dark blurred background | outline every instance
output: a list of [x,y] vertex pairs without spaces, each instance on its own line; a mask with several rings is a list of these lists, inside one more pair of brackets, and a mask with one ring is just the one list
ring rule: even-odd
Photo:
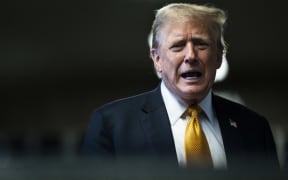
[[[84,131],[90,119],[90,115],[93,110],[103,104],[115,99],[133,95],[155,88],[159,82],[152,68],[152,62],[149,57],[148,37],[154,16],[154,11],[169,2],[180,2],[164,0],[145,0],[75,1],[32,1],[8,2],[0,6],[0,80],[1,96],[0,103],[1,107],[0,114],[0,156],[6,160],[0,163],[8,163],[10,158],[17,157],[58,155],[70,159],[76,157],[79,149]],[[246,105],[268,118],[271,125],[276,142],[281,165],[285,167],[287,156],[288,128],[286,108],[288,104],[286,80],[286,76],[288,62],[287,47],[287,35],[286,8],[281,1],[262,0],[244,1],[217,0],[203,1],[183,1],[186,2],[209,3],[226,10],[228,14],[228,21],[225,38],[229,45],[227,57],[229,66],[229,73],[226,79],[215,84],[215,92]]]

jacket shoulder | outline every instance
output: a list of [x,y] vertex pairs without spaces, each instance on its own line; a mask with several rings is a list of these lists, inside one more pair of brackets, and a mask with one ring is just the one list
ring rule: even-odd
[[114,100],[103,105],[96,109],[95,111],[101,111],[103,112],[116,109],[121,110],[119,111],[130,110],[130,112],[133,108],[137,108],[143,106],[146,102],[149,97],[156,93],[156,90],[151,90],[153,91],[149,91],[141,93],[136,95],[118,99]]
[[222,111],[220,112],[224,112],[227,116],[232,117],[239,117],[239,118],[243,117],[242,119],[246,119],[244,117],[249,117],[249,119],[261,119],[261,120],[265,119],[263,115],[262,115],[250,108],[245,105],[239,103],[217,95],[213,95],[213,104],[216,109],[217,112]]

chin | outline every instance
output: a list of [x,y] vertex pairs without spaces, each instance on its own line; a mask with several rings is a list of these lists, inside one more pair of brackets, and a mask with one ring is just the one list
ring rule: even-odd
[[205,88],[201,86],[186,86],[188,87],[184,87],[182,88],[183,92],[187,93],[188,94],[201,94],[206,91],[206,88]]
[[195,87],[191,87],[183,89],[182,93],[185,98],[186,99],[195,100],[199,101],[204,98],[207,94],[209,90],[209,88],[207,91],[207,88]]

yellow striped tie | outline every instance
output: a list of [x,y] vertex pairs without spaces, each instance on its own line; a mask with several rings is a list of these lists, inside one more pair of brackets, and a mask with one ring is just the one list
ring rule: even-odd
[[191,116],[190,117],[187,123],[185,137],[185,149],[186,155],[187,167],[213,167],[212,165],[212,161],[208,143],[204,133],[203,133],[199,120],[199,116],[200,108],[198,107],[192,106],[187,109],[187,113]]

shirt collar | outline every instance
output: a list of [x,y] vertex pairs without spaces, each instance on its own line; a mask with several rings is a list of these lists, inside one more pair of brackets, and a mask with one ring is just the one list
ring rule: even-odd
[[199,104],[199,105],[206,115],[209,121],[212,122],[213,122],[214,112],[212,104],[212,91],[210,88],[210,90],[206,96]]
[[[186,103],[185,103],[170,91],[165,85],[163,81],[161,83],[161,92],[163,99],[168,115],[169,119],[171,124],[174,125],[176,122],[183,114],[186,110],[188,106]],[[206,97],[198,104],[205,113],[208,119],[212,122],[213,120],[213,115],[212,98],[212,90],[210,90]]]
[[171,125],[174,125],[179,118],[180,118],[187,108],[187,105],[173,94],[168,90],[163,81],[161,83],[161,92],[164,102],[168,115]]

